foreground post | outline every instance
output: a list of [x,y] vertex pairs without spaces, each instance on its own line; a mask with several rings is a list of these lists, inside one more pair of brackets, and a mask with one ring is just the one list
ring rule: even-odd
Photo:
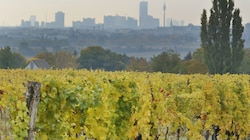
[[29,81],[28,82],[28,88],[26,94],[26,103],[29,110],[29,114],[30,118],[28,134],[28,140],[35,140],[35,126],[37,110],[38,104],[40,100],[40,90],[41,84],[37,82]]

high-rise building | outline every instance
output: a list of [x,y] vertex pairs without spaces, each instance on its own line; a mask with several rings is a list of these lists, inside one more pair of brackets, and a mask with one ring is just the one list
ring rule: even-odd
[[31,17],[30,15],[30,22],[31,26],[35,26],[36,22],[36,16],[32,15]]
[[139,20],[139,26],[143,28],[145,26],[146,20],[148,16],[148,2],[146,1],[142,1],[141,3],[140,1],[140,5],[139,10],[140,8],[139,13],[139,18],[140,22]]
[[55,15],[55,27],[58,28],[64,28],[64,13],[59,11],[59,13],[58,11]]
[[137,29],[138,27],[138,25],[137,20],[131,17],[127,17],[127,28],[132,29]]
[[154,18],[148,14],[148,2],[146,1],[142,1],[141,3],[140,1],[139,14],[139,27],[142,29],[156,28],[159,27],[159,19]]

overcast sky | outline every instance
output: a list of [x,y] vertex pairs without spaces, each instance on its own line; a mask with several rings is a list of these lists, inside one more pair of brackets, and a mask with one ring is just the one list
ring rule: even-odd
[[[86,18],[90,17],[96,19],[96,23],[103,23],[103,15],[114,15],[127,16],[132,17],[138,19],[139,15],[139,2],[143,0],[0,0],[0,26],[20,26],[22,18],[23,19],[28,21],[31,15],[35,15],[39,22],[47,20],[49,22],[54,21],[54,16],[55,12],[59,11],[63,11],[65,14],[65,22],[66,26],[71,26],[72,21],[82,20],[82,18]],[[166,13],[166,17],[178,20],[184,20],[186,25],[190,23],[196,25],[200,25],[200,18],[202,11],[204,8],[208,10],[210,9],[212,4],[211,0],[166,0],[166,4],[167,8]],[[154,17],[160,19],[160,23],[162,26],[163,14],[163,6],[164,0],[148,0],[149,6],[148,13]],[[235,8],[241,8],[241,15],[243,18],[243,24],[250,22],[250,0],[235,0]]]

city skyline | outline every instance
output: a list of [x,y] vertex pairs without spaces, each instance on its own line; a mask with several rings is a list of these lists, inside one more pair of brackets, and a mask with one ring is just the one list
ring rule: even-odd
[[[153,29],[159,27],[166,27],[166,22],[165,13],[166,9],[165,0],[164,3],[163,10],[164,14],[164,18],[163,16],[164,21],[163,26],[160,26],[160,20],[157,18],[155,18],[148,13],[148,1],[142,1],[140,2],[139,11],[139,20],[135,19],[131,17],[115,15],[115,16],[108,15],[110,16],[104,16],[104,20],[103,23],[96,24],[95,19],[96,18],[85,18],[84,17],[82,21],[72,21],[72,27],[75,29],[106,29],[110,30],[115,29]],[[23,20],[21,22],[21,27],[31,27],[52,28],[64,28],[65,22],[65,14],[61,11],[59,11],[55,13],[55,21],[51,22],[47,22],[41,21],[43,22],[36,21],[36,16],[32,15],[29,21]],[[172,19],[168,19],[167,23],[169,27],[170,26],[174,25],[175,26],[184,26],[184,21],[177,21]]]
[[[139,5],[142,0],[108,0],[104,1],[92,0],[76,0],[72,1],[64,0],[57,0],[53,1],[49,0],[38,1],[32,0],[6,0],[0,2],[0,26],[20,26],[20,22],[22,19],[27,20],[29,19],[31,15],[35,15],[37,21],[41,22],[42,21],[49,22],[54,21],[54,14],[58,11],[63,11],[65,14],[65,26],[72,26],[72,21],[82,20],[84,18],[95,18],[96,23],[103,23],[104,16],[112,15],[116,15],[130,17],[134,18],[139,20]],[[203,9],[209,10],[212,4],[211,0],[176,0],[174,1],[166,0],[166,18],[170,18],[178,20],[184,20],[186,25],[191,23],[195,25],[200,25],[200,17]],[[164,0],[148,0],[148,13],[154,17],[160,19],[160,26],[163,26],[163,10]],[[248,14],[248,8],[250,5],[250,1],[243,0],[235,1],[235,8],[240,8],[243,20],[243,24],[250,22],[250,17]]]

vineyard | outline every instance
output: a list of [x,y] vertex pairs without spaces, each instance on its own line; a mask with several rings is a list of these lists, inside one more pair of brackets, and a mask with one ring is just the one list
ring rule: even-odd
[[204,139],[248,139],[250,132],[250,75],[232,75],[228,74],[222,75],[188,75],[153,73],[131,72],[115,72],[76,70],[0,70],[0,139],[18,139],[22,140],[28,137],[28,130],[29,118],[25,95],[28,81],[35,81],[41,83],[41,95],[37,113],[35,133],[36,139],[67,139],[71,140],[80,139],[91,139],[101,140],[124,139],[128,140],[141,139],[179,139],[183,137],[193,140]]

